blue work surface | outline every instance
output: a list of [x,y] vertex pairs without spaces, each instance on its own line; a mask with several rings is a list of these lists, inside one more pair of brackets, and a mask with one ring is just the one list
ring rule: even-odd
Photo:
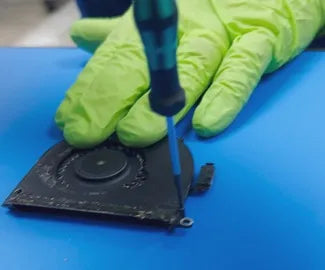
[[[325,270],[325,98],[325,52],[307,52],[276,73],[263,79],[250,101],[233,125],[224,133],[215,138],[207,140],[199,140],[192,131],[188,130],[186,141],[194,156],[197,174],[202,163],[212,162],[216,163],[217,174],[213,187],[206,195],[189,198],[186,204],[188,215],[196,220],[192,229],[177,229],[174,234],[168,234],[164,229],[62,216],[43,216],[39,214],[15,214],[4,208],[0,207],[0,269],[44,269],[48,270],[81,269],[176,269],[248,269],[269,270],[281,269],[308,270]],[[67,89],[72,83],[89,58],[87,54],[75,49],[0,49],[0,76],[1,80],[0,101],[0,201],[2,202],[45,151],[62,138],[53,121],[54,114]],[[190,122],[186,121],[180,126],[185,130]]]

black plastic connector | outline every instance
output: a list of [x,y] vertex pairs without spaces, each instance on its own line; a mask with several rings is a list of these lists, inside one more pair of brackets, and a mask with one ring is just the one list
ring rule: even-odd
[[214,178],[215,172],[215,168],[213,163],[206,163],[206,164],[202,166],[200,172],[199,176],[197,180],[191,188],[191,193],[199,193],[204,192],[210,189],[211,186]]

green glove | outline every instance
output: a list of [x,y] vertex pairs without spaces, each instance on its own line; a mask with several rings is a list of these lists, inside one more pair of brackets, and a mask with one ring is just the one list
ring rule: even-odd
[[106,39],[108,35],[117,25],[120,20],[119,18],[109,19],[101,19],[103,18],[95,19],[84,19],[80,20],[73,24],[71,28],[71,37],[74,42],[81,48],[91,53],[94,53],[98,46]]
[[[263,74],[275,70],[300,53],[313,39],[325,24],[325,0],[277,0],[271,1],[249,0],[178,0],[180,14],[178,54],[178,66],[181,84],[185,90],[187,101],[185,108],[174,118],[178,122],[203,94],[202,99],[194,114],[193,127],[198,134],[206,137],[216,135],[230,125],[245,104]],[[81,148],[93,146],[103,141],[116,131],[119,138],[126,145],[143,147],[154,143],[166,135],[165,119],[151,111],[148,100],[149,82],[148,69],[142,45],[134,24],[131,9],[122,18],[112,20],[81,20],[72,27],[72,38],[83,48],[93,52],[100,43],[95,53],[66,95],[56,114],[56,122],[63,131],[67,141],[73,145]]]

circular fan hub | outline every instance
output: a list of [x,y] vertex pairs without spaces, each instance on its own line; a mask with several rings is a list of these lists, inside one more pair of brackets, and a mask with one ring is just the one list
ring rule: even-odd
[[121,174],[126,168],[128,164],[127,158],[123,152],[112,150],[105,148],[103,148],[98,150],[88,153],[77,161],[75,165],[75,171],[77,175],[85,179],[94,181],[101,180],[112,179]]

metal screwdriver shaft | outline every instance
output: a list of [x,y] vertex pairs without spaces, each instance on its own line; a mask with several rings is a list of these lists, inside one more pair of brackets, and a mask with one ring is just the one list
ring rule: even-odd
[[174,176],[174,180],[177,192],[178,199],[179,203],[180,210],[184,215],[184,205],[181,182],[181,166],[179,158],[179,152],[176,133],[174,125],[174,122],[172,117],[167,117],[168,138],[169,140],[169,148],[171,159],[173,172]]

